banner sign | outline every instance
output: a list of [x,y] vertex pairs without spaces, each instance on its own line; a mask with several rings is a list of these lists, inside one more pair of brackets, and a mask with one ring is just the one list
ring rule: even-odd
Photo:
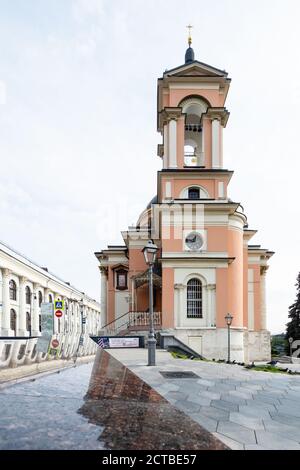
[[53,303],[41,303],[41,335],[37,341],[37,351],[40,352],[47,353],[48,351],[50,342],[53,335],[54,329],[53,307]]
[[144,348],[144,337],[140,336],[130,336],[125,337],[121,336],[111,336],[113,337],[105,336],[100,336],[96,337],[91,337],[96,343],[99,347],[104,349],[117,348]]

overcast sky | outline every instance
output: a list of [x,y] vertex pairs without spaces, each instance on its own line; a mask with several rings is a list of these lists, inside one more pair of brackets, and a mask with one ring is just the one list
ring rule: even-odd
[[186,24],[194,24],[193,45],[197,59],[227,71],[233,80],[226,105],[231,114],[224,136],[224,166],[235,171],[230,187],[230,197],[244,205],[250,227],[260,230],[252,241],[277,252],[270,262],[267,280],[268,304],[268,326],[273,333],[284,331],[289,306],[295,299],[295,280],[300,268],[299,180],[300,176],[299,127],[300,87],[300,2],[289,0],[209,0],[150,0],[0,0],[0,239],[98,300],[100,293],[100,278],[94,253],[109,244],[122,243],[120,231],[136,221],[140,212],[156,192],[156,172],[162,166],[155,149],[161,138],[156,132],[156,80],[165,70],[183,64],[186,45]]

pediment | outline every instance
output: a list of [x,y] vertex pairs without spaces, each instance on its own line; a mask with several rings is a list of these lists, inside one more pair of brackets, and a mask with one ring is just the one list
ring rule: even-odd
[[214,77],[227,77],[227,72],[197,61],[190,62],[192,63],[182,65],[173,69],[165,71],[164,76],[185,77],[193,76]]

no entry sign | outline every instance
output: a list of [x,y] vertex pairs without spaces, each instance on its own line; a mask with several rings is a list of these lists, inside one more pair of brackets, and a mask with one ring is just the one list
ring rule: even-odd
[[56,339],[52,340],[52,344],[51,342],[53,348],[57,348],[59,345],[59,341]]
[[60,310],[56,310],[55,313],[56,317],[60,318],[61,316],[62,318],[63,312]]

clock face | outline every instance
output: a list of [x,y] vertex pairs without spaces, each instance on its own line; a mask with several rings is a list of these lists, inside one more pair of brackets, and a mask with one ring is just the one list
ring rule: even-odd
[[185,242],[189,249],[195,251],[200,250],[203,245],[204,242],[202,237],[199,233],[195,232],[190,232],[192,233],[188,234],[185,240]]

